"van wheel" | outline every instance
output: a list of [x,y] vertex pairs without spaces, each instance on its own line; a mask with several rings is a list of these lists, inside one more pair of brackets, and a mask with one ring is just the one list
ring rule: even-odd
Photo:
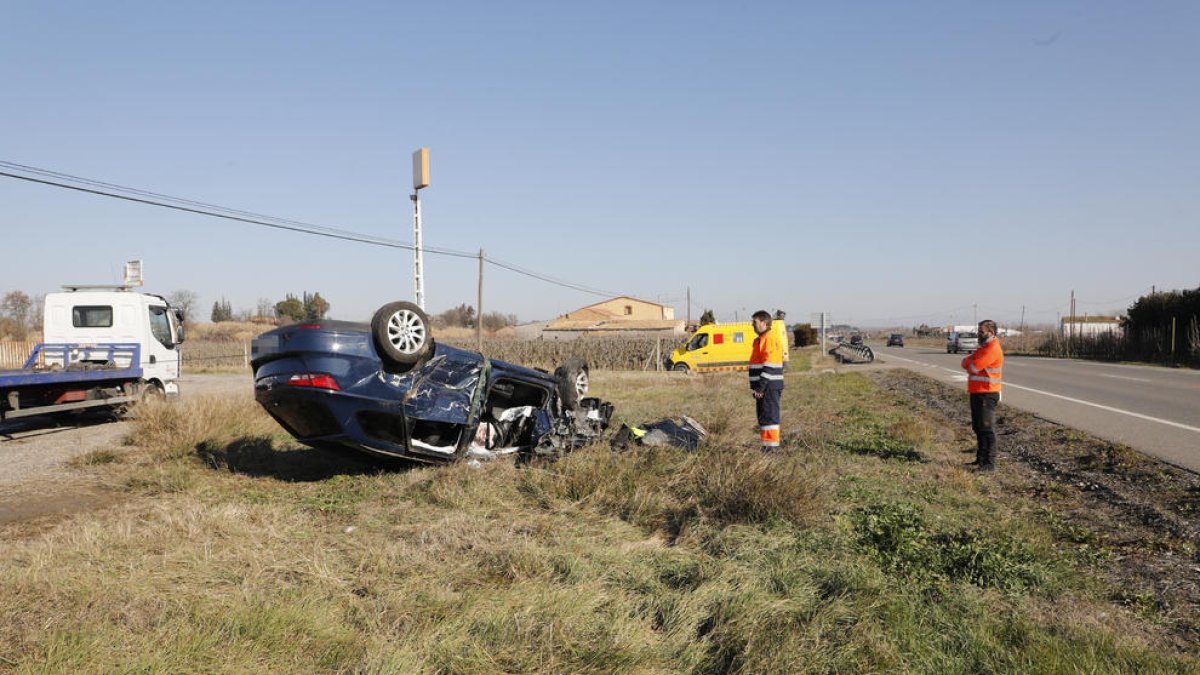
[[387,365],[405,369],[413,367],[427,358],[432,351],[433,343],[427,315],[416,304],[405,301],[388,303],[375,312],[371,322],[372,336],[377,351]]
[[588,365],[584,359],[575,357],[567,360],[554,371],[560,400],[564,410],[572,410],[577,409],[582,398],[586,397],[590,384]]
[[684,363],[677,363],[672,366],[671,371],[676,372],[687,373],[690,369],[688,365]]

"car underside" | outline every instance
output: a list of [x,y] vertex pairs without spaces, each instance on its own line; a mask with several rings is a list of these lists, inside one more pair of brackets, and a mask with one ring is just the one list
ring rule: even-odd
[[587,396],[588,366],[580,359],[570,359],[553,373],[501,361],[433,341],[425,315],[412,303],[390,303],[377,311],[371,325],[329,320],[298,323],[268,331],[253,341],[253,363],[256,399],[281,426],[301,442],[318,448],[349,448],[379,456],[403,458],[423,462],[445,462],[466,458],[488,458],[511,454],[556,454],[599,440],[611,419],[613,405]]

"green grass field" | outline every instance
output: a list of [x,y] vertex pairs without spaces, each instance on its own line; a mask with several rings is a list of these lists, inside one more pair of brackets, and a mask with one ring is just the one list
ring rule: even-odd
[[784,403],[784,451],[777,457],[759,453],[745,374],[686,377],[668,374],[593,372],[593,393],[615,402],[620,420],[634,423],[687,414],[706,424],[712,435],[699,453],[650,447],[618,454],[598,445],[557,460],[518,467],[510,462],[389,470],[298,446],[245,396],[146,406],[126,447],[93,466],[128,497],[115,507],[46,524],[8,529],[0,554],[0,669],[18,672],[253,672],[608,673],[931,672],[1197,672],[1200,660],[1170,645],[1169,620],[1146,607],[1119,607],[1089,567],[1092,554],[1039,518],[1037,505],[961,468],[967,431],[941,427],[859,374],[805,374],[799,362],[788,377]]

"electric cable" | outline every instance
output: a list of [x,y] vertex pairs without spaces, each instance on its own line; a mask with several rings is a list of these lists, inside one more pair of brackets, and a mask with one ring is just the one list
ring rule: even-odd
[[[41,178],[0,170],[0,176],[106,197],[277,229],[391,248],[415,251],[415,245],[395,240],[237,209],[96,180],[1,160],[0,167],[36,174]],[[604,297],[626,295],[570,282],[533,271],[515,264],[484,255],[485,262],[508,271],[572,290]],[[479,254],[432,246],[423,246],[422,251],[432,254],[467,259],[479,259]],[[84,185],[73,185],[65,181],[79,182]]]

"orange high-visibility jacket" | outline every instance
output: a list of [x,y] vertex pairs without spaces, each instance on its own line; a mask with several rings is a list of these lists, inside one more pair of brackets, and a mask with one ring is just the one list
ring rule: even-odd
[[751,388],[756,391],[763,391],[767,389],[784,389],[783,369],[784,353],[777,331],[769,330],[754,339],[749,364],[749,380]]
[[980,346],[970,355],[963,359],[962,366],[968,373],[968,393],[992,393],[1001,391],[1002,370],[1004,357],[998,338],[993,337]]

